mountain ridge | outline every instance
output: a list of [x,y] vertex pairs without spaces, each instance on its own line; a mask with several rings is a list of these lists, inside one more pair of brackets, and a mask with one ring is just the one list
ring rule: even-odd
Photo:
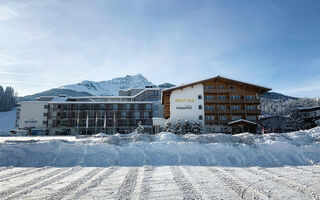
[[141,74],[137,74],[135,75],[128,75],[124,77],[120,77],[114,78],[110,80],[97,82],[93,81],[85,80],[79,83],[66,85],[64,86],[59,87],[59,89],[66,89],[73,90],[79,92],[86,92],[92,94],[90,95],[105,96],[109,96],[109,95],[113,96],[118,95],[118,91],[121,89],[139,88],[143,88],[146,86],[151,86],[155,85],[147,79],[142,75]]

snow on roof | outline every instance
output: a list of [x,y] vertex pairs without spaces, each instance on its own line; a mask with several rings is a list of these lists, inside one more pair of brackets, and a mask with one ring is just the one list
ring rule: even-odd
[[301,111],[306,110],[304,111],[311,110],[316,110],[320,109],[320,106],[314,106],[310,107],[297,107],[297,109]]
[[62,96],[58,96],[54,97],[51,101],[52,102],[63,102],[68,101],[66,100],[70,97]]
[[243,119],[238,119],[240,120],[236,120],[228,123],[228,125],[229,125],[241,122],[249,123],[255,125],[257,124],[254,122]]

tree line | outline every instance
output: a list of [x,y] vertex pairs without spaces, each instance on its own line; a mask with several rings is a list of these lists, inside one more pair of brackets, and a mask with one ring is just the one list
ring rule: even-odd
[[12,87],[7,87],[4,89],[0,84],[0,112],[9,111],[13,109],[16,105],[16,96],[17,96]]

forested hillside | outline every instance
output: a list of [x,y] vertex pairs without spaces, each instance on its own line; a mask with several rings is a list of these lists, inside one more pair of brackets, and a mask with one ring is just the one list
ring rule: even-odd
[[6,87],[4,90],[2,86],[0,86],[0,112],[6,111],[10,111],[11,110],[15,107],[16,103],[16,96],[13,88],[11,87]]
[[305,107],[316,106],[320,106],[320,99],[318,98],[302,98],[292,97],[273,92],[267,92],[261,99],[261,108],[262,114],[275,115],[287,115],[296,107]]

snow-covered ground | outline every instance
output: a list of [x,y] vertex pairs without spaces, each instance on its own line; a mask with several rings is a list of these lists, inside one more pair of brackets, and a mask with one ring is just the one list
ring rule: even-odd
[[312,166],[292,166],[272,168],[251,167],[247,168],[195,166],[158,166],[124,167],[115,166],[102,168],[100,167],[80,167],[78,166],[65,168],[47,167],[36,168],[4,167],[0,167],[0,199],[105,199],[162,199],[166,200],[171,199],[320,199],[320,165],[314,165]]
[[0,199],[147,199],[292,199],[320,199],[320,126],[311,130],[282,134],[254,135],[246,133],[238,135],[211,134],[201,135],[185,135],[181,136],[170,133],[162,133],[155,135],[142,134],[114,135],[107,136],[101,133],[95,137],[78,138],[74,137],[0,137]]
[[9,135],[10,128],[11,129],[13,129],[15,125],[16,115],[16,110],[12,110],[14,111],[2,112],[0,112],[0,136],[3,135]]

